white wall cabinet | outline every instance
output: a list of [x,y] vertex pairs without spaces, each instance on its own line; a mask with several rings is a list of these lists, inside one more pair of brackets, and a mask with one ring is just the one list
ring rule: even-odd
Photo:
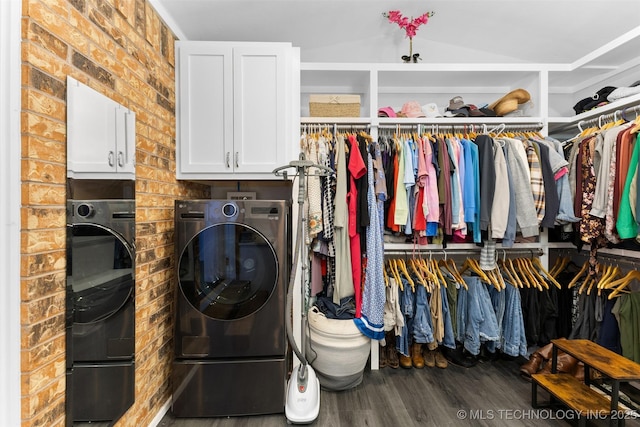
[[69,178],[80,179],[135,179],[135,113],[102,94],[70,77],[67,77],[67,173]]
[[295,115],[299,109],[293,95],[298,96],[294,73],[296,56],[291,45],[286,43],[180,42],[176,42],[178,64],[176,76],[177,82],[177,178],[182,179],[274,179],[272,171],[290,160],[293,152],[293,130],[299,120]]

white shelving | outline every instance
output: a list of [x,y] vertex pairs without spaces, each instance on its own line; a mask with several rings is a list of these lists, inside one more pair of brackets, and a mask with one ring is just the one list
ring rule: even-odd
[[[575,132],[580,122],[640,104],[640,95],[628,97],[587,112],[575,115],[572,107],[580,100],[590,96],[605,86],[625,87],[640,79],[640,26],[572,63],[535,64],[519,63],[357,63],[302,63],[300,83],[301,91],[300,99],[302,123],[336,123],[369,124],[374,129],[381,125],[398,124],[402,125],[421,124],[443,125],[484,124],[540,124],[543,133]],[[422,105],[433,102],[443,111],[454,96],[462,96],[465,103],[481,106],[492,102],[516,88],[526,89],[531,95],[531,104],[526,117],[500,117],[393,119],[376,117],[378,108],[390,106],[399,111],[404,102],[416,100]],[[309,117],[308,105],[309,95],[317,93],[332,94],[357,94],[361,96],[360,118],[325,118]]]

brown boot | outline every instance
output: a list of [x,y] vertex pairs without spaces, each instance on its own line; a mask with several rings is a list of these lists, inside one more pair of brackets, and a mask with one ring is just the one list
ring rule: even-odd
[[424,359],[422,353],[422,344],[418,343],[413,343],[411,349],[411,357],[412,363],[415,368],[420,369],[424,368]]
[[435,350],[430,350],[428,348],[424,355],[424,360],[425,366],[429,367],[430,368],[435,367],[436,364],[435,359]]
[[380,345],[379,348],[379,368],[381,369],[387,366],[388,366],[387,357],[387,351],[386,347]]
[[448,367],[448,363],[447,361],[440,351],[441,350],[434,350],[435,356],[435,366],[439,368],[444,369]]
[[412,368],[412,360],[410,356],[407,356],[401,353],[398,353],[399,365],[399,366],[403,368],[408,369]]
[[546,345],[537,349],[534,353],[538,353],[542,357],[544,361],[550,360],[552,357],[553,345],[554,344],[550,343]]
[[394,345],[387,344],[387,366],[388,366],[393,369],[397,369],[399,366],[398,354],[396,349]]
[[535,352],[531,354],[531,355],[528,361],[521,365],[520,370],[520,374],[525,378],[530,378],[532,374],[537,373],[540,369],[543,363],[543,357],[539,353]]

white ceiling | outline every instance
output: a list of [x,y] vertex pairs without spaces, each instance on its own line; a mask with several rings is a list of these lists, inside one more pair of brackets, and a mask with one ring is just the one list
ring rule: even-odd
[[427,62],[496,62],[571,63],[639,26],[640,0],[405,0],[399,1],[381,0],[149,0],[180,40],[239,41],[284,41],[300,47],[302,62],[400,62],[400,56],[408,54],[409,44],[402,30],[384,18],[381,13],[391,10],[400,10],[405,16],[416,17],[427,11],[436,12],[427,25],[420,27],[413,43],[414,49]]

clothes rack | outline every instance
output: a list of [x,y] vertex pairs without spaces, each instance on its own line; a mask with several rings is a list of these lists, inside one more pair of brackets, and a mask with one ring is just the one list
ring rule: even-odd
[[636,118],[640,112],[640,105],[636,105],[634,106],[625,108],[620,110],[616,110],[612,113],[604,114],[588,119],[581,120],[576,124],[580,132],[587,128],[584,126],[588,125],[601,127],[603,125],[609,122],[614,122],[621,119],[628,121],[633,120],[626,115],[631,112],[635,113]]
[[[434,257],[444,257],[445,259],[449,256],[480,256],[480,248],[475,249],[471,248],[424,249],[420,248],[414,249],[405,249],[399,250],[397,249],[385,250],[385,258],[398,257],[408,258],[415,255]],[[499,248],[496,251],[496,258],[502,259],[507,256],[512,257],[517,257],[528,256],[532,257],[541,256],[545,253],[541,248]]]

